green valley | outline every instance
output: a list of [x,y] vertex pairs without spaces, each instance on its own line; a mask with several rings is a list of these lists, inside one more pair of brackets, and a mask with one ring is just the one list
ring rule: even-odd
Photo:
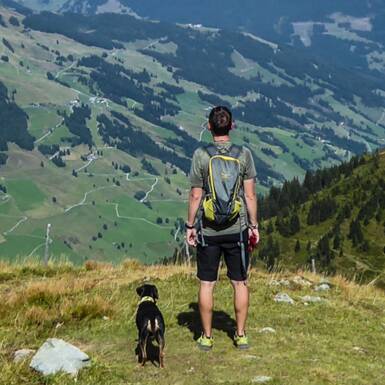
[[206,125],[208,111],[215,103],[232,106],[237,126],[233,134],[235,143],[245,144],[252,150],[257,168],[259,193],[267,193],[271,187],[294,177],[304,178],[305,172],[349,160],[353,155],[381,147],[385,133],[383,114],[385,89],[382,80],[364,73],[344,70],[285,45],[273,44],[249,34],[145,20],[128,14],[102,14],[98,15],[34,13],[9,0],[0,3],[1,24],[0,59],[0,163],[0,183],[4,190],[0,194],[0,258],[12,259],[44,255],[46,227],[50,224],[49,255],[55,258],[65,256],[77,264],[90,259],[118,262],[128,257],[139,257],[143,262],[150,263],[170,258],[183,243],[182,227],[189,185],[186,177],[193,149],[210,140]]

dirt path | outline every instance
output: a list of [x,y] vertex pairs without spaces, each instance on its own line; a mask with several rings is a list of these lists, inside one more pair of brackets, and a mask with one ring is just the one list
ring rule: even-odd
[[201,126],[202,129],[199,136],[199,142],[203,141],[202,140],[202,137],[204,133],[207,129],[207,122],[206,120],[201,124],[200,128]]
[[92,156],[88,161],[86,164],[75,170],[77,172],[79,172],[84,169],[91,165],[92,163],[98,159],[98,157],[94,155],[92,155]]
[[171,229],[175,227],[169,226],[162,226],[156,223],[152,222],[145,218],[141,217],[124,216],[120,215],[119,210],[119,204],[117,203],[110,203],[113,204],[115,207],[115,211],[117,218],[122,219],[133,220],[142,221],[149,224],[150,225],[163,229]]
[[51,128],[49,128],[48,132],[34,142],[35,146],[37,144],[53,133],[55,130],[56,129],[60,127],[64,122],[64,117],[60,122],[53,127]]
[[58,74],[55,75],[55,79],[56,79],[62,74],[71,69],[77,62],[78,61],[75,61],[73,62],[68,66],[56,73]]
[[25,216],[17,222],[12,228],[4,232],[3,233],[4,237],[5,236],[11,233],[19,227],[20,225],[28,220],[28,217]]
[[73,209],[73,208],[85,205],[88,195],[94,192],[102,190],[109,188],[114,188],[117,186],[104,186],[95,189],[89,190],[91,191],[86,192],[83,198],[80,202],[69,207],[65,209],[64,213],[67,213]]
[[147,199],[150,193],[151,193],[155,190],[154,189],[158,183],[159,182],[159,178],[157,177],[156,176],[155,181],[148,192],[146,193],[145,197],[140,200],[141,203],[144,203]]

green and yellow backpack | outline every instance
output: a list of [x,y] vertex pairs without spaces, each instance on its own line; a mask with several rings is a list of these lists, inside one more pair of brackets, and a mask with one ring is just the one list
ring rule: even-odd
[[242,198],[240,197],[241,181],[241,164],[239,160],[239,156],[242,150],[241,146],[233,145],[228,149],[219,149],[213,145],[209,145],[204,148],[210,156],[208,170],[208,177],[205,188],[206,194],[202,204],[203,216],[210,225],[222,227],[233,222],[239,216],[242,205]]

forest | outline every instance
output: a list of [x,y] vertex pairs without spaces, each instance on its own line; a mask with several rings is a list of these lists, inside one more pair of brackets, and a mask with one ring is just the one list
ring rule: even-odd
[[76,135],[73,137],[67,138],[71,143],[74,146],[81,144],[87,144],[90,148],[93,143],[92,136],[90,130],[87,126],[87,121],[91,116],[91,110],[89,106],[83,104],[80,106],[73,106],[73,111],[69,116],[66,111],[63,114],[65,124],[73,135]]
[[134,128],[128,118],[116,112],[114,112],[112,121],[104,114],[99,115],[97,119],[100,134],[104,142],[105,143],[111,146],[115,146],[119,149],[135,156],[140,155],[148,155],[159,159],[165,163],[167,162],[175,165],[187,173],[190,166],[190,160],[186,158],[182,158],[173,151],[161,147],[157,144],[147,135],[143,132]]
[[8,90],[4,84],[0,81],[0,164],[4,164],[7,159],[7,155],[1,152],[8,150],[8,142],[12,142],[24,149],[28,150],[32,150],[34,146],[34,142],[35,138],[28,133],[28,116],[15,102],[13,98],[14,94],[10,97],[8,94]]

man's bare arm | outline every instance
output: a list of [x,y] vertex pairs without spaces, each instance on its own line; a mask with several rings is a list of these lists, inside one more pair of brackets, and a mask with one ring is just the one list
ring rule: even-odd
[[255,180],[256,179],[247,179],[249,180],[244,180],[244,190],[245,198],[250,225],[256,225],[257,223],[257,199],[255,185],[256,185]]
[[190,191],[189,197],[188,216],[187,224],[191,226],[194,224],[196,215],[199,208],[200,204],[203,194],[203,189],[199,187],[192,187]]

